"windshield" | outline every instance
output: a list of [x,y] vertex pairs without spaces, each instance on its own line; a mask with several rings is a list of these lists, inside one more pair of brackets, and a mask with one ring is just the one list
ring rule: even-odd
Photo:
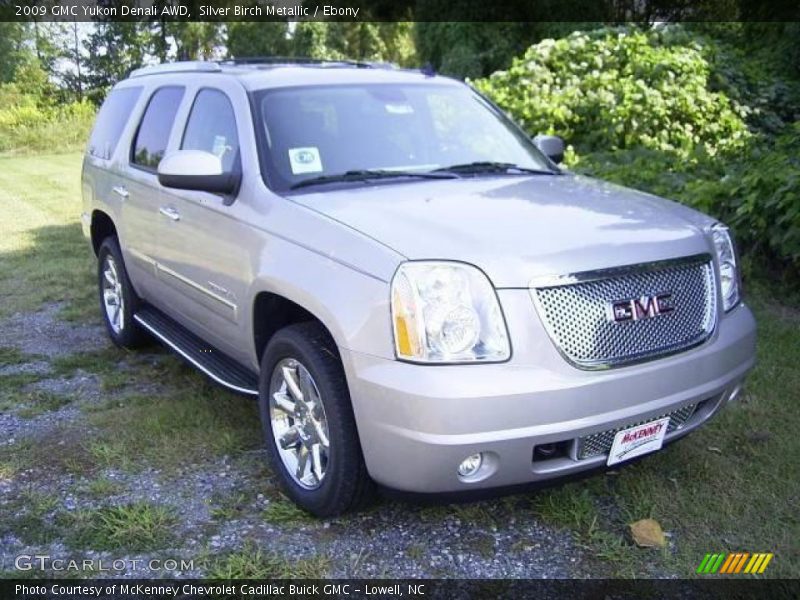
[[[274,89],[255,92],[254,97],[262,171],[269,186],[276,191],[285,191],[306,180],[334,177],[346,173],[370,171],[394,171],[408,173],[428,173],[451,166],[491,162],[512,165],[525,169],[550,171],[551,167],[529,138],[508,119],[467,86],[424,84],[360,84]],[[396,181],[414,181],[408,175]],[[342,180],[353,185],[352,177]]]

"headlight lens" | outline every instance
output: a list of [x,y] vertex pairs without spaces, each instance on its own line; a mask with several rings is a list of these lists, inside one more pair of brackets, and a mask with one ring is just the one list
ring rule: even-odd
[[405,262],[398,269],[392,281],[391,304],[397,358],[420,362],[437,363],[470,362],[474,361],[495,362],[507,360],[511,355],[507,331],[496,293],[488,279],[478,268],[461,263],[438,261]]
[[713,227],[711,231],[718,263],[724,311],[729,311],[738,304],[740,298],[739,283],[739,277],[735,249],[728,228],[720,223]]

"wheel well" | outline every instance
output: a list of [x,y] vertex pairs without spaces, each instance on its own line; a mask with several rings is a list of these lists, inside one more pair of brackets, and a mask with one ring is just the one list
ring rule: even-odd
[[91,241],[96,256],[101,244],[106,238],[113,235],[117,235],[116,229],[110,217],[102,211],[97,210],[92,213],[91,226]]
[[[314,321],[324,325],[317,317],[301,306],[282,296],[268,292],[261,292],[256,297],[253,310],[253,323],[256,354],[260,360],[269,341],[277,331],[291,324]],[[325,328],[329,335],[330,331]]]

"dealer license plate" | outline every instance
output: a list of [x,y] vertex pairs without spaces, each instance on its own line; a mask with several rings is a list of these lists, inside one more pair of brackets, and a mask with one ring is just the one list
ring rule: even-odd
[[659,450],[662,446],[669,422],[669,416],[657,420],[625,429],[616,433],[607,462],[609,466],[652,452]]

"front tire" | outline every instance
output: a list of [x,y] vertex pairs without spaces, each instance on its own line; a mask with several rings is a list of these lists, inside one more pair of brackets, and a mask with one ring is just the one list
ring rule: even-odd
[[318,323],[309,322],[292,325],[277,332],[270,341],[262,357],[259,390],[259,409],[269,460],[285,494],[306,511],[321,517],[337,515],[360,507],[368,501],[374,488],[364,463],[344,372],[335,344],[326,330]]
[[103,241],[98,252],[98,286],[100,307],[107,333],[116,346],[131,349],[144,345],[148,339],[147,334],[133,318],[140,302],[129,280],[117,239],[112,236]]

